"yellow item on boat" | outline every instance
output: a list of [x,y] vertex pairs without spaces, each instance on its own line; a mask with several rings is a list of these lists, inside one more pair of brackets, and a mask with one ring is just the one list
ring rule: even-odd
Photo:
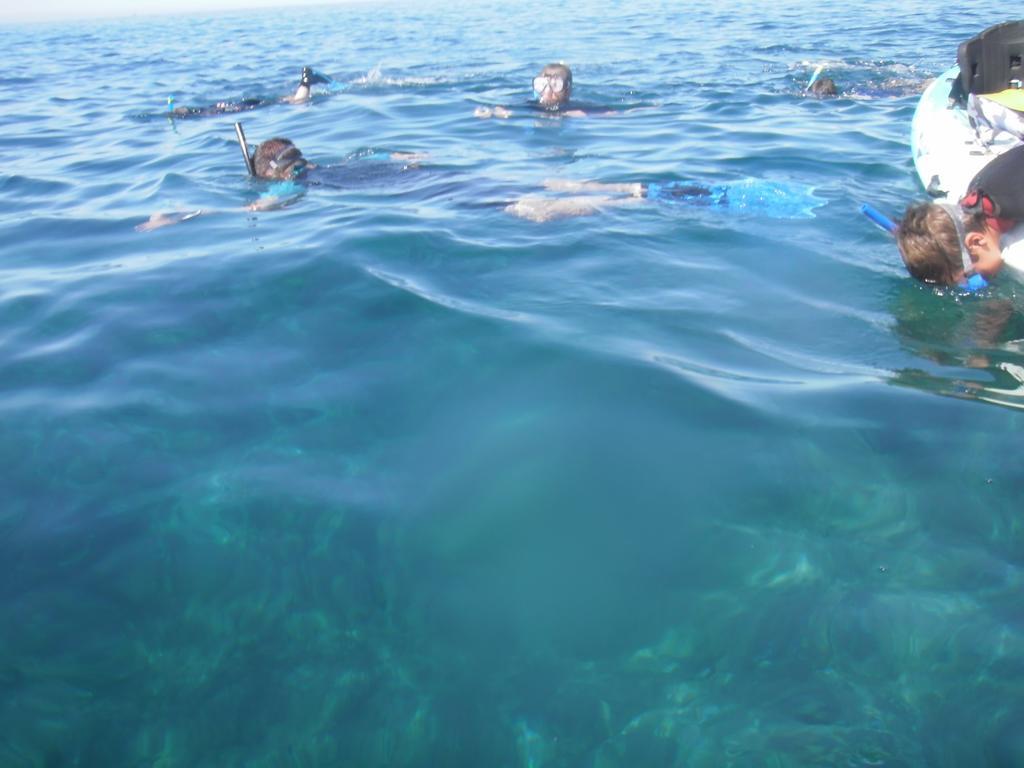
[[1024,89],[1012,88],[998,92],[989,94],[984,94],[986,98],[990,99],[1002,105],[1011,109],[1024,112]]

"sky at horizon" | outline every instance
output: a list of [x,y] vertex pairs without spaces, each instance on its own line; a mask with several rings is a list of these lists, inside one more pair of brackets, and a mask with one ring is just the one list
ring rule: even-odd
[[258,8],[335,5],[360,3],[367,0],[212,0],[98,0],[85,4],[77,0],[39,0],[25,6],[15,3],[0,5],[0,24],[28,22],[76,20],[80,19],[132,17],[222,12]]

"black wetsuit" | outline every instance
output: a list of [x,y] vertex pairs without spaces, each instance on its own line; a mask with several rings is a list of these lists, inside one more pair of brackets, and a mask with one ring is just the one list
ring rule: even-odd
[[308,170],[302,178],[302,182],[311,186],[320,186],[338,189],[348,189],[373,185],[379,182],[391,181],[399,177],[408,167],[402,163],[391,159],[389,153],[379,152],[373,155],[359,158],[337,165],[317,166]]
[[968,187],[968,192],[960,202],[961,206],[968,212],[983,212],[993,217],[1020,222],[1024,221],[1024,144],[1005,152],[988,163],[972,180]]
[[275,100],[260,98],[246,98],[236,102],[219,102],[215,104],[203,107],[195,107],[185,106],[175,107],[171,112],[167,113],[169,117],[181,118],[204,117],[215,115],[238,113],[253,110],[269,104],[277,103]]
[[390,158],[390,153],[378,152],[371,155],[350,160],[341,164],[309,167],[299,176],[293,179],[273,181],[261,194],[261,198],[293,198],[305,193],[307,187],[318,187],[348,190],[365,189],[384,186],[392,190],[401,179],[415,177],[421,184],[426,177],[423,173],[407,174],[410,170],[418,170],[420,166],[403,164]]

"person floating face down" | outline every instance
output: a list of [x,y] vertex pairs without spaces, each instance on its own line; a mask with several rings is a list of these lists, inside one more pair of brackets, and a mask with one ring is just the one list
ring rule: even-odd
[[828,77],[820,77],[815,79],[807,90],[810,94],[820,98],[833,97],[837,96],[837,89],[834,81]]
[[[317,167],[308,162],[290,139],[275,138],[259,144],[252,160],[252,166],[257,178],[272,182],[256,201],[246,206],[246,210],[253,211],[269,210],[278,207],[283,201],[301,194],[307,171]],[[147,232],[183,222],[201,215],[207,215],[219,212],[211,209],[200,209],[192,211],[160,212],[152,214],[148,220],[136,226],[136,231]]]
[[332,82],[329,78],[317,72],[309,66],[304,66],[300,74],[300,80],[293,94],[280,98],[245,98],[238,101],[223,101],[204,107],[174,106],[172,98],[168,100],[169,116],[178,118],[201,117],[250,111],[268,105],[278,103],[298,104],[307,102],[311,96],[311,91],[314,84],[328,84]]
[[967,285],[973,274],[988,279],[994,277],[1003,266],[1004,241],[1019,240],[1019,225],[1024,219],[1024,144],[1008,151],[989,162],[971,181],[966,194],[957,205],[945,203],[918,203],[908,207],[899,225],[896,235],[900,254],[909,273],[922,282],[946,286]]
[[[587,113],[580,109],[568,109],[572,91],[573,79],[571,69],[562,62],[547,64],[532,80],[532,86],[537,105],[545,111],[567,117],[586,117]],[[513,114],[507,107],[497,106],[493,107],[478,107],[473,114],[479,118],[508,118]]]
[[[276,137],[259,144],[252,158],[252,170],[256,178],[270,183],[255,201],[244,207],[249,211],[263,211],[275,209],[301,196],[310,185],[337,189],[391,182],[406,170],[417,168],[426,155],[406,152],[377,152],[354,161],[336,165],[319,166],[308,161],[291,139]],[[152,214],[147,221],[135,226],[137,231],[149,231],[182,222],[199,216],[220,212],[210,209]]]

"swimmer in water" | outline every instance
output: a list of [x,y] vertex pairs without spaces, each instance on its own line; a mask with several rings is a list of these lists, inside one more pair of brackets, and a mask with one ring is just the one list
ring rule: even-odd
[[837,96],[837,90],[834,81],[830,78],[821,76],[825,67],[824,63],[817,66],[804,89],[805,93],[815,96],[819,98]]
[[174,118],[189,118],[238,113],[277,103],[298,104],[307,102],[311,97],[312,85],[317,84],[329,84],[334,81],[307,66],[302,69],[298,86],[293,94],[280,98],[245,98],[235,102],[222,101],[205,107],[174,106],[173,97],[169,98],[167,115]]
[[539,223],[562,218],[593,215],[609,208],[637,205],[652,201],[670,205],[698,207],[715,207],[776,218],[804,218],[812,215],[811,210],[825,203],[807,188],[796,185],[748,179],[727,184],[710,185],[691,181],[612,183],[558,179],[544,181],[546,191],[567,196],[527,195],[506,206],[505,211],[512,215]]
[[821,77],[814,80],[814,81],[807,90],[807,92],[819,98],[834,97],[838,94],[835,83],[830,77]]
[[259,144],[253,158],[254,171],[257,177],[265,180],[278,181],[293,180],[303,177],[308,171],[317,167],[306,160],[299,149],[289,138],[274,138]]
[[[297,146],[290,139],[278,137],[262,142],[251,159],[253,175],[260,180],[271,182],[255,201],[242,209],[249,211],[265,211],[283,207],[303,195],[309,186],[320,186],[339,189],[349,188],[387,180],[402,172],[419,167],[419,163],[426,157],[422,154],[398,152],[380,152],[338,165],[319,166],[308,161]],[[218,212],[213,210],[198,210],[189,212],[155,213],[146,221],[134,227],[138,231],[145,232],[176,224],[198,216]]]
[[898,68],[891,67],[897,74],[879,79],[880,75],[886,74],[885,70],[879,71],[877,65],[867,64],[856,66],[847,65],[846,82],[841,90],[834,79],[824,75],[826,65],[822,64],[817,66],[803,90],[805,95],[821,98],[841,97],[856,99],[899,97],[921,93],[931,80],[908,77],[906,73],[900,74]]
[[[544,67],[532,82],[536,101],[530,105],[533,109],[564,117],[586,117],[588,113],[580,109],[569,108],[573,82],[572,73],[569,67],[563,63],[551,63]],[[477,107],[473,116],[480,118],[494,117],[504,119],[511,117],[512,113],[509,108],[502,106],[493,107]]]
[[958,204],[925,202],[909,206],[896,231],[897,246],[908,272],[919,281],[937,285],[971,287],[971,276],[980,275],[986,282],[1000,272],[1006,255],[1016,255],[1024,237],[1024,187],[1019,183],[1024,171],[1024,144],[1007,151],[991,160],[969,183],[967,192]]

